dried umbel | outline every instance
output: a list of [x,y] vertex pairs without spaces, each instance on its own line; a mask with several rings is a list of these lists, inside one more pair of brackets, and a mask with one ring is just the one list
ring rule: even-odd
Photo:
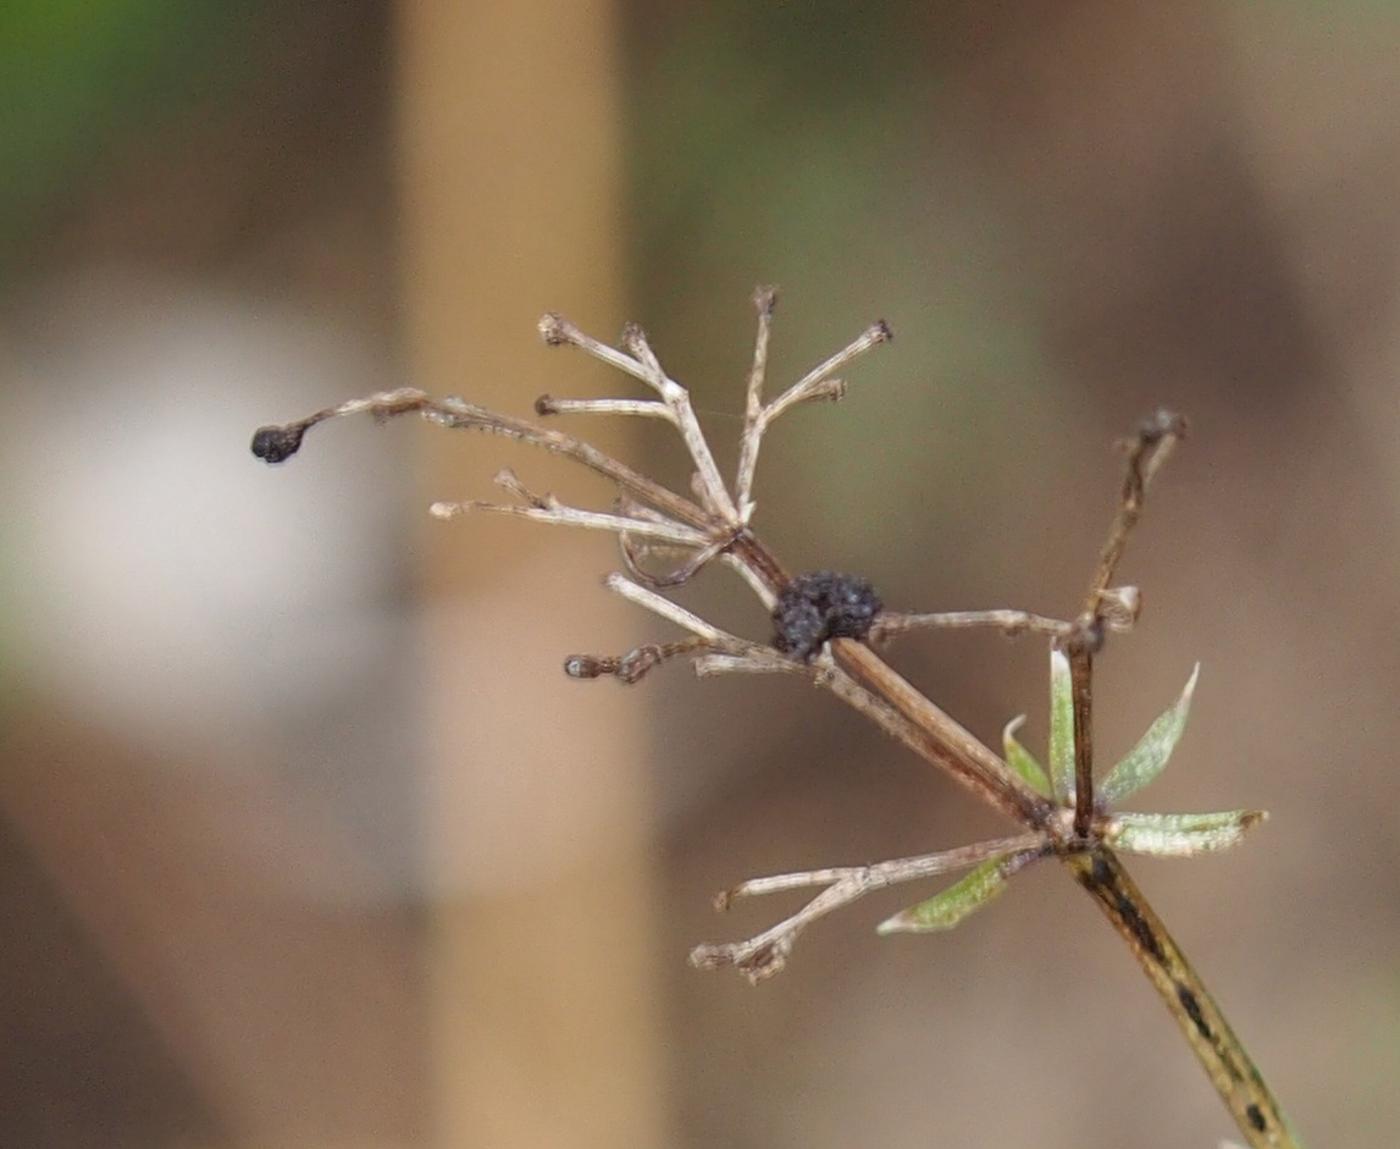
[[[739,898],[795,889],[818,891],[800,911],[746,941],[697,946],[690,961],[702,968],[733,967],[755,983],[781,970],[804,928],[870,891],[967,869],[965,878],[883,922],[881,933],[938,931],[953,927],[1004,891],[1015,874],[1044,859],[1061,861],[1107,916],[1158,990],[1251,1146],[1295,1149],[1299,1145],[1261,1076],[1192,967],[1124,869],[1118,852],[1187,857],[1230,847],[1264,816],[1256,811],[1164,815],[1122,812],[1116,805],[1160,774],[1184,730],[1197,675],[1129,753],[1096,784],[1092,719],[1094,661],[1109,635],[1130,631],[1142,607],[1137,588],[1110,585],[1153,478],[1185,432],[1185,421],[1163,410],[1145,420],[1127,446],[1127,468],[1116,514],[1079,610],[1068,620],[1016,609],[915,614],[887,611],[867,580],[826,570],[792,577],[753,531],[755,475],[761,444],[779,417],[807,402],[839,400],[847,389],[837,373],[892,334],[880,321],[770,400],[763,397],[775,293],[764,287],[754,297],[758,321],[739,455],[732,482],[726,481],[684,387],[668,376],[640,328],[628,325],[617,349],[594,339],[557,314],[544,316],[538,327],[546,345],[579,349],[641,382],[652,394],[649,398],[538,399],[537,416],[603,416],[658,419],[675,427],[693,466],[690,494],[680,494],[571,435],[457,399],[403,388],[344,403],[283,426],[260,428],[252,452],[272,464],[294,455],[307,429],[331,418],[363,412],[380,417],[416,413],[440,426],[505,436],[573,460],[614,483],[618,500],[606,510],[577,507],[531,490],[509,469],[495,476],[506,501],[436,502],[430,511],[441,520],[485,512],[614,534],[624,570],[607,575],[606,588],[675,624],[686,636],[617,655],[571,655],[564,668],[576,680],[609,676],[630,684],[670,661],[689,660],[697,674],[794,674],[835,695],[1017,825],[1012,835],[909,858],[751,879],[719,896],[720,909]],[[1050,643],[1050,736],[1046,766],[1015,739],[1021,718],[1007,725],[1000,755],[982,743],[880,658],[876,645],[921,630],[972,627],[1043,636]],[[737,573],[773,616],[773,635],[750,639],[721,629],[663,594],[717,563]]]

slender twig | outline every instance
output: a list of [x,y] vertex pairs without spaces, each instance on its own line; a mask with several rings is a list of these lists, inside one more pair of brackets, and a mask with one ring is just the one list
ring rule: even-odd
[[1187,430],[1186,420],[1181,415],[1160,408],[1140,424],[1135,440],[1130,443],[1125,476],[1117,512],[1102,550],[1082,608],[1085,613],[1098,613],[1101,597],[1110,584],[1133,529],[1139,520],[1149,486],[1158,470],[1169,458]]
[[619,415],[662,419],[674,423],[675,419],[673,411],[664,403],[653,400],[611,399],[562,399],[547,395],[542,395],[535,400],[535,412],[541,416],[575,414]]
[[976,865],[986,859],[1000,855],[1046,848],[1052,844],[1044,834],[1037,833],[997,839],[944,851],[861,866],[829,868],[750,879],[720,893],[715,899],[717,908],[726,910],[738,899],[833,883],[852,878],[871,883],[868,888],[876,888],[874,881],[887,885],[929,877]]
[[995,628],[1012,637],[1027,633],[1036,633],[1056,637],[1066,636],[1072,631],[1074,623],[1021,610],[1006,609],[917,613],[883,612],[872,627],[870,638],[877,643],[918,629],[954,629]]
[[830,673],[829,668],[792,659],[768,648],[739,655],[720,653],[708,653],[696,658],[692,664],[697,677],[707,677],[728,673],[769,674],[785,674],[796,675],[818,684],[823,684],[825,676]]
[[568,435],[539,427],[532,423],[483,408],[454,397],[435,398],[417,389],[407,388],[375,394],[330,407],[290,424],[260,428],[253,437],[253,453],[271,463],[281,462],[297,452],[306,431],[328,419],[364,413],[384,418],[414,413],[446,427],[477,430],[524,442],[572,459],[607,478],[637,498],[676,519],[705,530],[712,522],[703,509],[585,442]]
[[[871,642],[880,643],[916,630],[994,628],[1011,638],[1027,633],[1036,633],[1063,640],[1074,634],[1078,623],[1054,618],[1023,610],[1003,609],[917,613],[884,611],[876,620],[868,636]],[[1140,608],[1140,593],[1135,586],[1111,588],[1101,596],[1100,616],[1105,630],[1126,634],[1135,625]]]
[[690,954],[690,963],[698,968],[737,967],[753,984],[781,971],[800,933],[812,922],[876,890],[897,884],[968,868],[993,857],[1008,854],[1031,858],[1047,854],[1053,846],[1044,833],[1020,835],[924,855],[861,866],[834,868],[752,879],[716,896],[716,908],[726,909],[739,898],[820,885],[827,887],[800,910],[766,930],[741,942],[697,945]]
[[723,552],[732,543],[732,537],[714,540],[692,554],[687,560],[667,574],[659,575],[646,570],[642,564],[643,557],[633,540],[633,532],[623,532],[619,538],[622,555],[629,574],[644,584],[657,590],[683,585]]
[[772,318],[777,299],[777,292],[775,287],[758,287],[753,296],[753,302],[758,318],[753,358],[746,389],[745,424],[735,485],[736,499],[741,520],[747,524],[753,512],[752,488],[758,448],[763,434],[763,408],[762,395],[766,374]]
[[605,577],[604,584],[611,591],[646,609],[703,638],[718,648],[741,650],[753,645],[716,627],[667,598],[630,580],[620,573],[614,572]]
[[[557,502],[551,494],[540,495],[532,491],[521,481],[512,468],[503,466],[492,479],[495,484],[513,495],[523,504],[540,509],[546,509]],[[667,521],[653,511],[654,521]]]
[[[1078,837],[1086,837],[1094,811],[1092,704],[1093,658],[1102,645],[1105,610],[1119,614],[1123,603],[1110,597],[1108,590],[1131,534],[1139,520],[1148,488],[1158,469],[1166,462],[1187,429],[1184,417],[1160,408],[1140,424],[1136,438],[1128,445],[1128,459],[1118,507],[1103,547],[1073,633],[1059,640],[1070,659],[1072,680],[1075,752],[1075,830]],[[1136,597],[1130,611],[1136,617]]]
[[761,289],[754,297],[759,314],[759,330],[747,393],[745,426],[736,481],[736,489],[742,523],[749,524],[756,505],[751,497],[758,456],[763,437],[773,421],[797,404],[818,399],[840,399],[845,393],[845,383],[833,377],[837,371],[874,347],[893,338],[892,330],[883,320],[877,321],[843,349],[814,368],[766,406],[762,404],[761,396],[767,359],[768,331],[776,298],[771,289]]
[[706,535],[680,524],[658,522],[584,510],[564,505],[552,500],[545,506],[518,506],[475,500],[457,502],[435,501],[428,510],[436,518],[449,519],[475,512],[484,512],[520,517],[543,523],[641,536],[685,545],[706,546]]
[[565,673],[576,679],[591,679],[606,676],[615,676],[623,683],[634,684],[652,669],[673,658],[709,649],[709,642],[700,636],[663,644],[644,644],[620,656],[601,656],[578,654],[569,656],[564,663]]
[[696,474],[703,499],[708,508],[725,522],[738,526],[738,515],[692,406],[686,389],[667,376],[641,328],[629,323],[623,331],[623,342],[645,369],[644,380],[654,387],[670,410],[696,468]]

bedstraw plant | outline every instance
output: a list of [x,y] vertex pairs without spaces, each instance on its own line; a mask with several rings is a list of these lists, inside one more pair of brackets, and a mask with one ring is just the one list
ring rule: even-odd
[[[1176,700],[1110,770],[1096,772],[1093,733],[1094,661],[1109,636],[1129,632],[1141,611],[1137,588],[1115,584],[1115,574],[1154,477],[1186,433],[1183,418],[1161,409],[1144,420],[1126,443],[1125,476],[1116,511],[1078,612],[1065,620],[1013,609],[912,614],[888,610],[864,578],[827,571],[791,575],[753,529],[756,472],[762,443],[777,420],[802,404],[841,399],[847,387],[839,373],[893,335],[880,321],[771,399],[764,392],[775,291],[761,287],[754,296],[758,322],[737,467],[727,482],[683,386],[667,375],[641,328],[629,324],[616,348],[594,339],[557,314],[545,314],[538,327],[546,345],[581,350],[642,382],[648,398],[537,399],[537,419],[590,415],[663,420],[677,429],[693,468],[690,492],[680,494],[574,436],[453,397],[437,398],[407,387],[352,400],[288,424],[260,428],[253,437],[252,453],[272,464],[295,455],[310,427],[339,416],[366,413],[380,418],[415,413],[442,427],[502,435],[566,457],[608,478],[618,493],[607,510],[586,509],[531,490],[509,469],[495,476],[505,500],[433,503],[431,513],[442,520],[486,512],[612,533],[618,539],[622,570],[606,575],[606,588],[674,624],[683,637],[614,655],[571,655],[563,668],[575,680],[612,676],[629,685],[664,663],[687,660],[697,674],[783,674],[799,676],[850,706],[1015,823],[1009,835],[909,858],[748,879],[717,897],[720,910],[739,899],[802,888],[814,894],[800,910],[745,941],[697,945],[689,959],[699,969],[733,968],[754,984],[781,971],[804,928],[873,890],[966,870],[961,880],[879,924],[880,933],[941,931],[952,928],[1000,894],[1018,873],[1042,861],[1059,862],[1100,907],[1164,1001],[1250,1146],[1295,1149],[1301,1145],[1263,1078],[1205,986],[1121,863],[1121,854],[1188,857],[1229,847],[1266,816],[1257,810],[1164,814],[1123,811],[1119,806],[1161,773],[1185,727],[1199,667]],[[1050,735],[1044,764],[1016,739],[1022,717],[1007,723],[998,755],[882,660],[879,647],[916,631],[974,627],[1042,637],[1049,647]],[[753,638],[726,632],[666,596],[712,564],[734,571],[772,614],[773,633]]]

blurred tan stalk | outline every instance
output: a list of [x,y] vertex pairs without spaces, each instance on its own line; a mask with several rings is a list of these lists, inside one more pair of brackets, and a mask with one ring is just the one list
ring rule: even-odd
[[[516,524],[439,523],[424,515],[422,526],[426,781],[423,789],[428,879],[435,892],[428,935],[433,1145],[643,1147],[664,1142],[657,996],[649,943],[652,889],[644,848],[647,822],[644,713],[616,691],[567,683],[558,667],[567,645],[558,631],[558,611],[587,626],[589,648],[627,647],[622,613],[601,592],[591,597],[550,539]],[[623,314],[616,10],[608,3],[525,5],[425,0],[400,6],[401,180],[408,375],[417,386],[515,412],[548,387],[545,372],[560,361],[535,350],[534,319],[554,305],[612,324]],[[491,473],[483,458],[499,448],[474,437],[424,435],[423,501],[458,497]],[[549,471],[507,450],[501,455],[535,476]],[[530,867],[539,851],[563,862]]]

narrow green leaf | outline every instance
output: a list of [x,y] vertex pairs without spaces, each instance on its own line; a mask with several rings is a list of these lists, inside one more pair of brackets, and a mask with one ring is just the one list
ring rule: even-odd
[[1050,796],[1050,784],[1044,769],[1034,757],[1016,738],[1016,733],[1026,720],[1026,715],[1019,715],[1007,723],[1003,731],[1004,758],[1010,768],[1014,771],[1038,793],[1046,797]]
[[1157,718],[1133,750],[1114,767],[1099,788],[1099,794],[1105,803],[1112,805],[1147,785],[1163,770],[1184,730],[1200,669],[1197,663],[1181,695],[1175,704]]
[[1071,670],[1068,657],[1061,650],[1051,649],[1051,679],[1049,752],[1051,777],[1056,798],[1063,802],[1071,799],[1075,791],[1075,758]]
[[1106,836],[1110,843],[1123,852],[1162,856],[1183,857],[1226,849],[1240,841],[1248,830],[1267,819],[1267,812],[1241,810],[1198,814],[1118,814],[1113,817]]
[[1000,894],[1009,882],[1002,868],[1006,857],[993,859],[980,865],[959,881],[928,900],[900,912],[879,925],[878,931],[881,935],[898,932],[927,932],[951,929]]

